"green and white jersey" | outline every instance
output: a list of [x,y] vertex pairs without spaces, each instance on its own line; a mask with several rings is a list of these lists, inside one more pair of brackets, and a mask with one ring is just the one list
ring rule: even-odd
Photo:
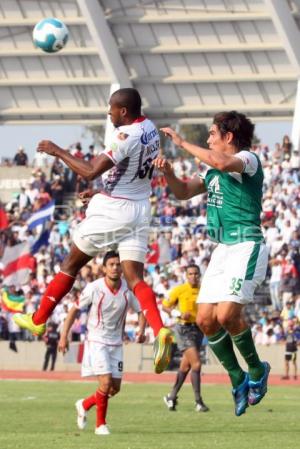
[[207,225],[208,235],[212,240],[226,244],[234,244],[246,241],[262,242],[263,238],[260,221],[263,180],[263,172],[260,160],[255,154],[248,151],[242,151],[234,155],[243,161],[244,165],[244,169],[243,173],[233,173],[223,172],[216,169],[209,169],[205,178],[205,184],[208,192],[207,209]]

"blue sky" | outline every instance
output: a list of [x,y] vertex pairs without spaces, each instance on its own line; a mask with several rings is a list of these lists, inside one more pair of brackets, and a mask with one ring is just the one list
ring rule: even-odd
[[[83,137],[84,133],[84,127],[76,125],[42,125],[26,126],[2,125],[0,128],[0,143],[1,141],[0,154],[1,157],[13,157],[20,145],[23,145],[31,161],[33,159],[36,148],[39,141],[44,139],[48,140],[52,140],[61,147],[66,148],[74,142],[82,141],[84,153],[92,142],[92,138],[87,136]],[[270,122],[265,123],[260,123],[256,124],[256,135],[260,138],[263,143],[273,147],[276,142],[281,142],[283,135],[291,133],[291,122]]]

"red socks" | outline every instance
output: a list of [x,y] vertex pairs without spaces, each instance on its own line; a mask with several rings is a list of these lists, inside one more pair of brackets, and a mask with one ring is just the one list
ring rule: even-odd
[[139,302],[141,306],[143,312],[147,321],[152,328],[156,337],[159,331],[163,326],[160,314],[157,306],[156,299],[155,295],[151,287],[143,281],[139,281],[136,285],[133,290],[133,291]]
[[108,402],[108,394],[106,394],[99,390],[98,389],[95,395],[96,396],[97,416],[96,421],[96,425],[97,429],[100,425],[106,424],[106,417]]
[[38,310],[34,314],[32,319],[33,319],[34,324],[38,325],[46,322],[49,317],[56,306],[60,301],[71,289],[76,278],[63,272],[59,272],[50,283],[47,288],[42,298]]
[[82,404],[84,409],[87,411],[93,406],[96,405],[97,409],[96,414],[96,428],[104,424],[106,424],[106,416],[108,404],[108,400],[109,396],[101,391],[97,390],[96,393],[89,397],[83,400]]
[[87,411],[96,404],[96,394],[93,394],[93,395],[89,397],[84,399],[82,403],[83,408]]

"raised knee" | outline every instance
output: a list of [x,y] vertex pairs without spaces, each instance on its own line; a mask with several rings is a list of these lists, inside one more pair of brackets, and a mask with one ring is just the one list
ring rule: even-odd
[[196,323],[201,330],[205,335],[209,335],[210,334],[211,326],[212,325],[211,320],[209,317],[201,316],[198,315],[196,321]]
[[227,329],[229,328],[231,323],[233,319],[233,317],[226,313],[222,314],[219,314],[218,317],[218,321],[221,326],[225,329]]
[[204,317],[198,315],[196,318],[196,323],[198,327],[202,330],[202,326],[204,326],[206,319],[205,321]]

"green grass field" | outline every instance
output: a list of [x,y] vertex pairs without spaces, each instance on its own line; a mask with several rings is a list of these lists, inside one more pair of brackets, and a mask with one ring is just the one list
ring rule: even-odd
[[300,393],[298,387],[272,387],[268,395],[260,405],[248,409],[247,414],[239,418],[234,417],[232,403],[228,387],[211,385],[203,387],[203,397],[212,410],[208,413],[204,414],[194,412],[191,387],[188,385],[183,387],[177,412],[169,412],[162,401],[162,396],[168,392],[168,385],[146,384],[124,384],[122,393],[110,401],[108,419],[112,434],[108,436],[94,436],[95,410],[90,412],[88,425],[84,432],[76,428],[74,403],[77,399],[92,394],[94,387],[94,383],[32,382],[0,381],[0,449],[7,449],[92,449],[96,448],[113,449],[218,449],[297,449],[300,445]]

